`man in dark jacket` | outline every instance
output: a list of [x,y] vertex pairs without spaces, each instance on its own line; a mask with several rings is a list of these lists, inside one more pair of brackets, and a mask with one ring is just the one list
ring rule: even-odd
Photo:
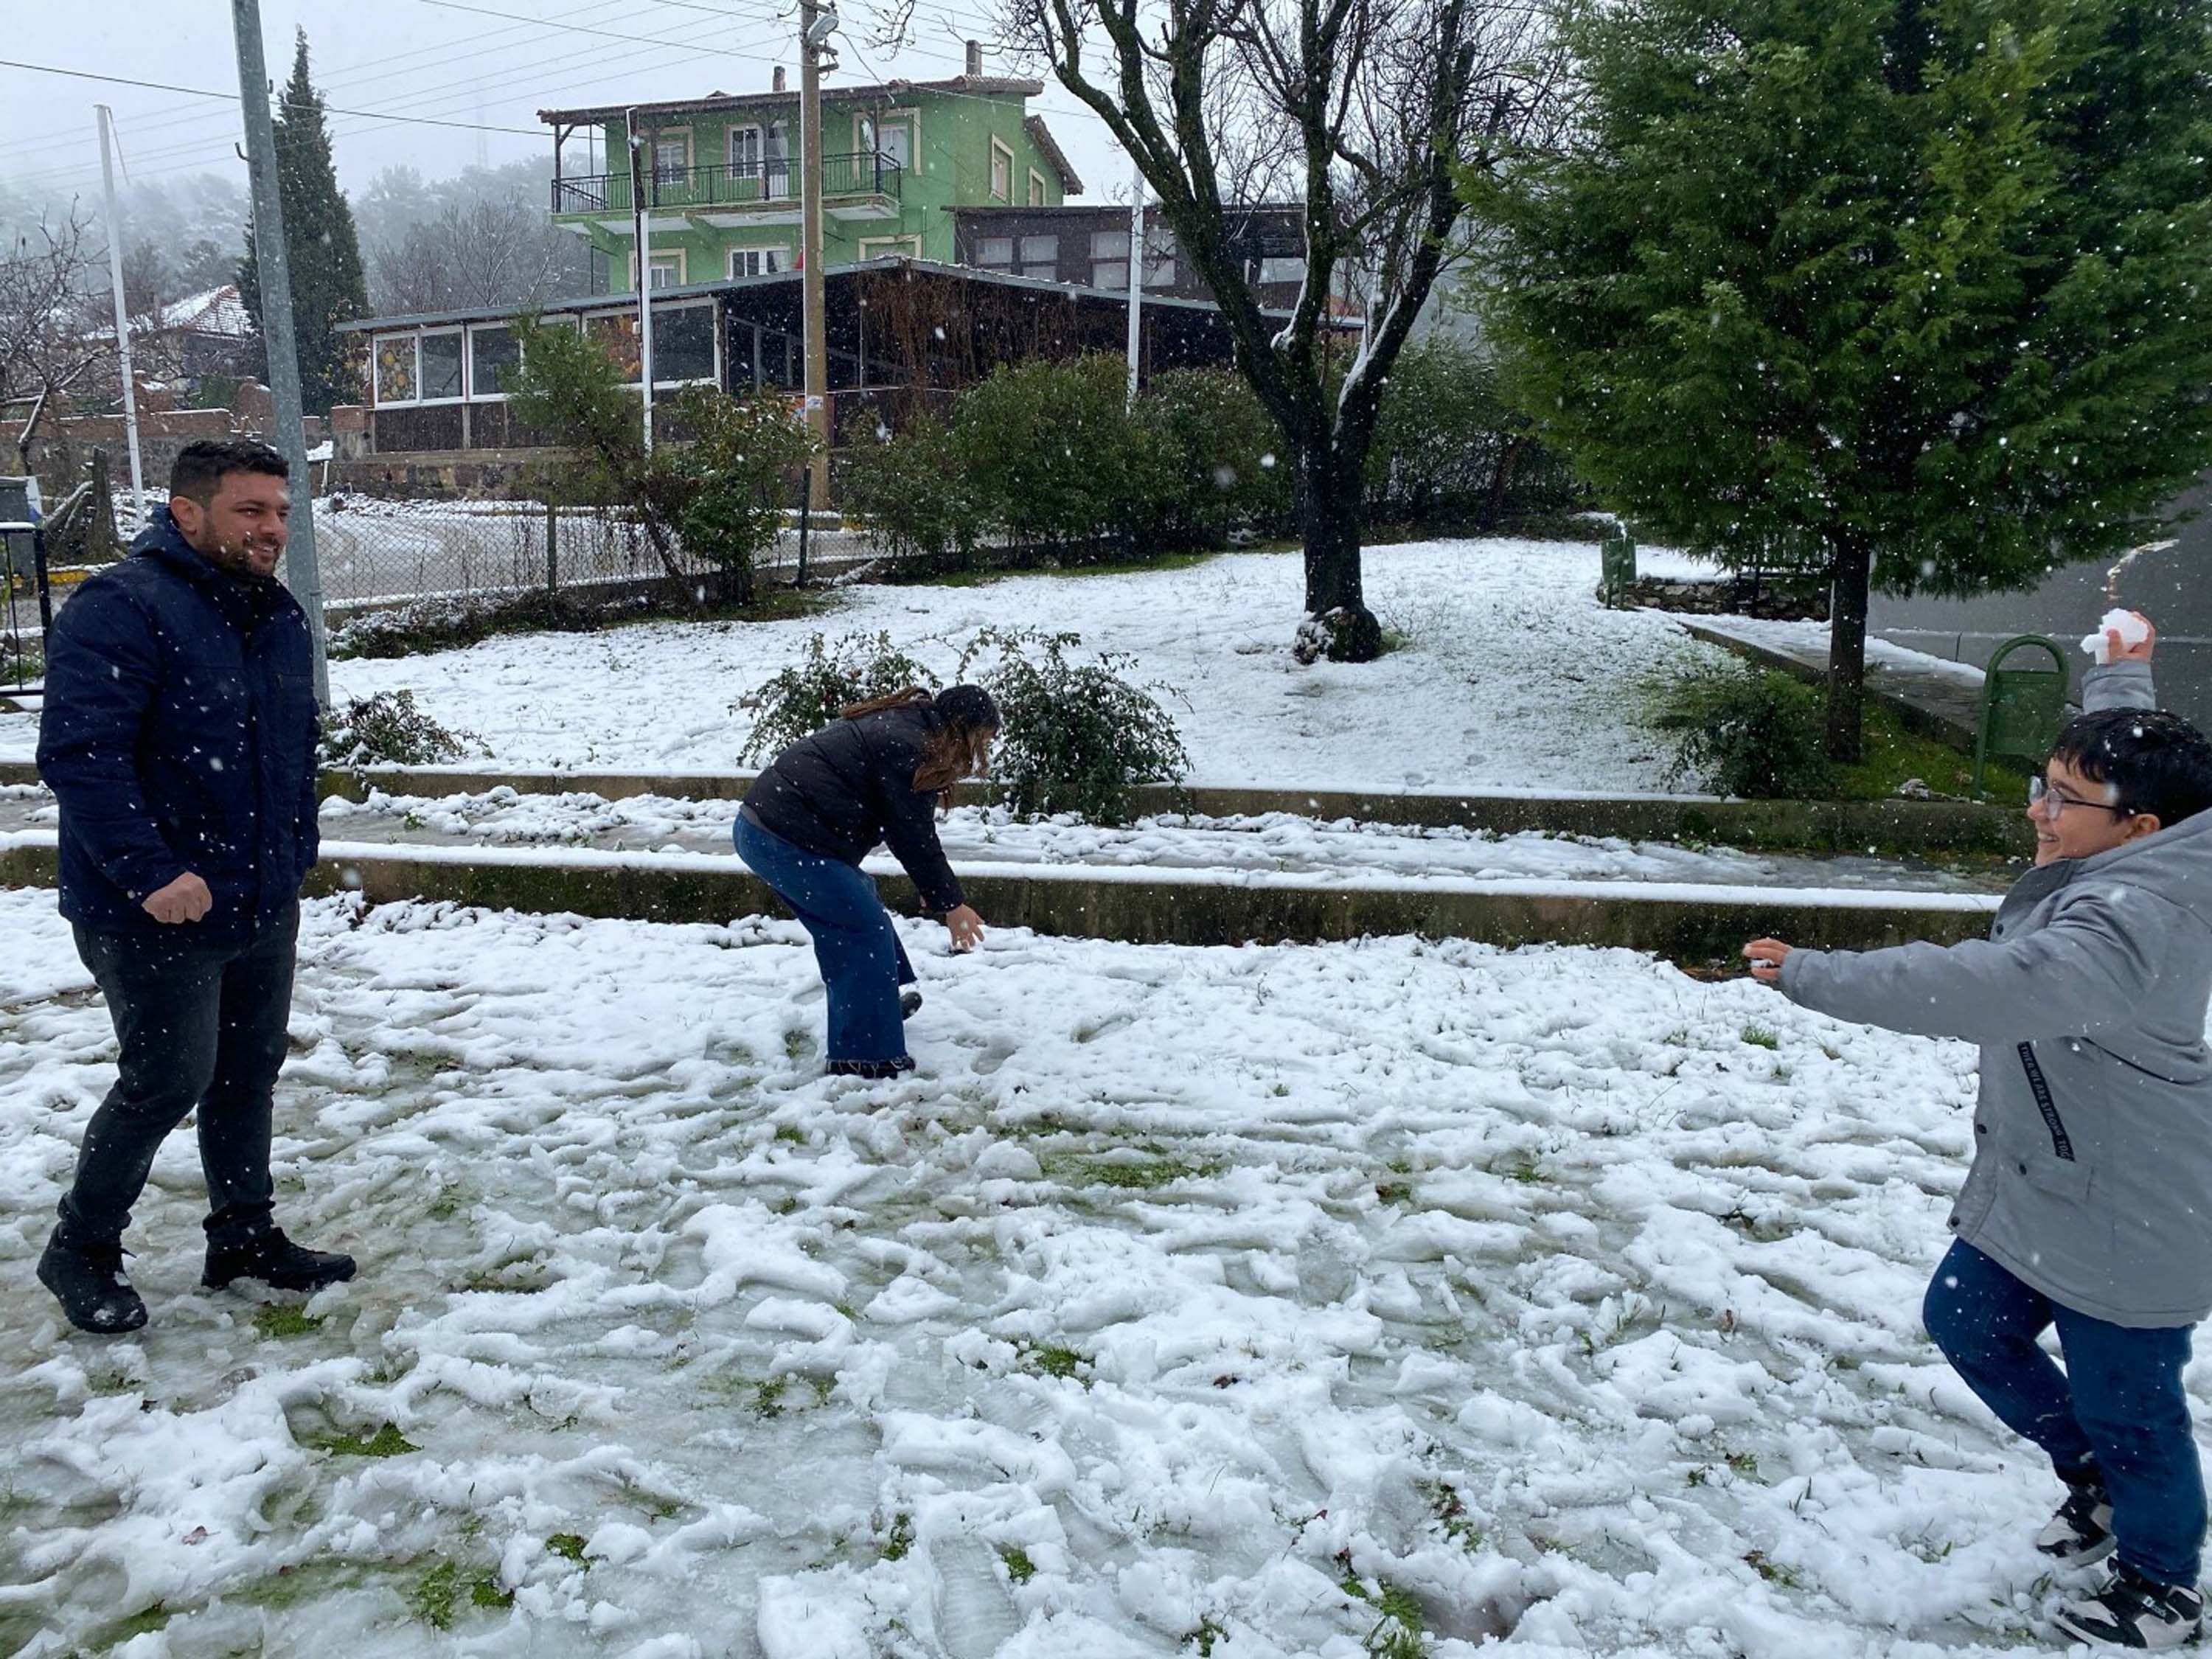
[[302,881],[317,857],[316,717],[307,618],[273,574],[287,539],[287,462],[251,440],[193,442],[178,457],[167,507],[157,510],[125,563],[88,581],[58,616],[51,635],[37,765],[60,804],[60,908],[109,1007],[120,1045],[118,1079],[88,1127],[76,1172],[37,1273],[80,1329],[113,1334],[142,1327],[146,1306],[122,1274],[120,1241],[161,1140],[194,1111],[210,1205],[204,1283],[216,1289],[240,1277],[308,1291],[352,1277],[351,1258],[301,1249],[273,1224],[270,1164],[273,1086],[285,1052]]

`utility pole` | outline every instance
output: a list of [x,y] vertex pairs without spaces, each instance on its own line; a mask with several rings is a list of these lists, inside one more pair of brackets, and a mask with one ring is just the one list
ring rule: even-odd
[[95,106],[100,144],[109,258],[131,482],[134,512],[143,527],[146,514],[139,429],[136,404],[128,314],[122,268],[121,224],[116,204],[111,152],[112,110],[105,104]]
[[314,537],[312,476],[307,460],[288,246],[281,203],[258,0],[232,0],[234,35],[250,172],[255,243],[276,447],[289,461],[293,495],[284,564],[287,583],[303,606],[311,631],[315,700],[326,712],[330,706],[323,593]]
[[1133,406],[1138,392],[1140,361],[1142,294],[1144,270],[1145,215],[1146,180],[1141,168],[1133,156],[1131,229],[1127,283],[1127,398]]
[[652,346],[650,217],[645,204],[640,138],[637,132],[635,107],[625,112],[627,143],[629,161],[638,296],[644,448],[649,454],[653,447],[653,398]]
[[823,262],[821,89],[821,49],[839,25],[836,11],[816,0],[800,0],[802,102],[799,132],[802,172],[802,286],[805,416],[815,449],[809,465],[808,509],[828,501],[830,428],[827,381],[826,296]]

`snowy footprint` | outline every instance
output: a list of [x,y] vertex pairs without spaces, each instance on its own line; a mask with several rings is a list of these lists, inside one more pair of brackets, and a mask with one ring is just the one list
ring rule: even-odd
[[988,1659],[1018,1632],[1020,1621],[989,1548],[970,1534],[933,1540],[928,1546],[928,1563],[934,1571],[933,1616],[937,1640],[951,1659]]

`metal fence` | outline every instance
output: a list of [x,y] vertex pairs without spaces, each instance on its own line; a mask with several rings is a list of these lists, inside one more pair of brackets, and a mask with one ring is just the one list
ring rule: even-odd
[[[617,509],[556,507],[540,502],[503,501],[396,501],[349,495],[316,502],[315,534],[326,611],[337,618],[433,599],[491,600],[536,592],[609,590],[678,580],[695,580],[706,591],[722,573],[714,562],[676,548],[665,557],[652,545],[635,514]],[[817,526],[805,537],[807,562],[823,575],[853,568],[870,556],[860,538]],[[753,563],[757,580],[775,584],[796,579],[803,550],[794,520]]]

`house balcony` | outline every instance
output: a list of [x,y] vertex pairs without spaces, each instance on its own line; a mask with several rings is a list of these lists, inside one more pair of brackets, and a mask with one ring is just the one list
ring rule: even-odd
[[[799,221],[802,178],[799,162],[772,161],[758,164],[656,167],[644,175],[645,206],[658,227],[678,228],[685,220],[721,228]],[[825,216],[838,220],[895,219],[902,210],[903,169],[895,159],[877,153],[824,154],[821,158]],[[598,220],[609,232],[629,234],[633,216],[630,175],[624,172],[560,178],[551,182],[552,213],[558,220]]]

